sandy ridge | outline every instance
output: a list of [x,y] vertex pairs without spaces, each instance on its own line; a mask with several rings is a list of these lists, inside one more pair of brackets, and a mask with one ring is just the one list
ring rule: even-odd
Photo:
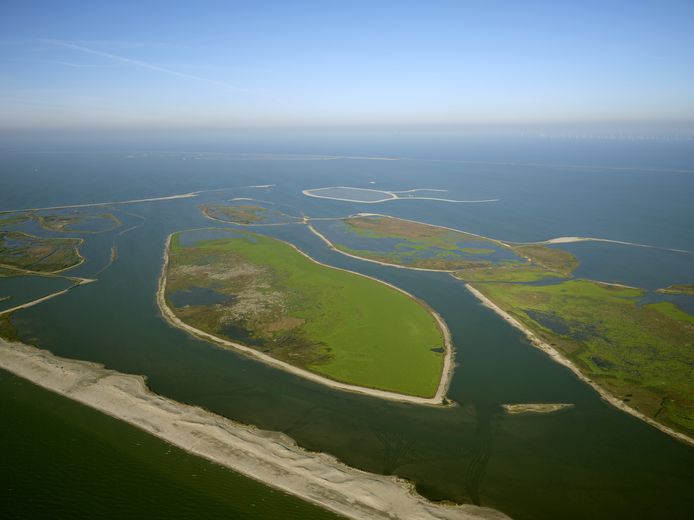
[[[400,197],[398,193],[410,193],[420,191],[446,191],[448,190],[425,189],[421,189],[398,191],[393,191],[354,187],[337,186],[335,187],[315,188],[302,190],[302,194],[306,196],[323,199],[335,200],[349,202],[371,204],[380,203],[395,200],[429,200],[453,203],[480,203],[497,202],[501,199],[471,200],[459,200],[431,197],[410,196],[406,197]],[[348,189],[378,193],[382,194],[387,197],[376,200],[361,200],[321,195],[313,192],[334,188],[343,189]]]
[[17,212],[36,211],[50,210],[74,208],[93,207],[139,203],[148,202],[179,199],[195,197],[199,195],[202,191],[195,191],[189,193],[160,197],[128,200],[124,201],[117,201],[79,204],[34,208],[29,208],[9,210],[4,210],[0,211],[1,214]]
[[97,281],[96,279],[78,278],[74,284],[67,288],[47,295],[20,305],[0,311],[0,315],[8,314],[22,309],[31,307],[66,293],[70,291],[76,287]]
[[505,311],[479,291],[469,284],[465,284],[466,288],[481,301],[484,306],[492,310],[511,325],[523,332],[533,346],[541,350],[556,362],[565,366],[580,380],[589,385],[607,402],[613,406],[641,420],[663,432],[694,447],[694,438],[675,430],[656,421],[631,407],[605,390],[598,384],[582,373],[578,367],[571,361],[549,344],[541,339],[532,331],[518,320]]
[[147,387],[144,377],[119,373],[94,363],[59,358],[47,351],[19,343],[10,343],[0,339],[0,367],[45,388],[70,398],[137,427],[195,455],[203,457],[266,484],[353,519],[363,520],[380,519],[462,520],[483,519],[504,519],[509,518],[498,511],[471,505],[443,505],[430,502],[415,493],[411,484],[395,477],[369,473],[347,466],[328,454],[306,451],[284,434],[262,430],[227,419],[200,408],[177,402],[153,393]]
[[450,333],[443,319],[432,309],[423,302],[405,291],[391,284],[370,276],[321,263],[308,255],[292,244],[282,241],[313,262],[332,269],[336,269],[367,278],[388,286],[404,294],[426,308],[434,317],[444,337],[445,352],[441,378],[434,397],[428,398],[407,395],[394,392],[370,388],[339,382],[289,364],[244,345],[223,339],[198,329],[187,324],[177,317],[168,306],[165,299],[166,277],[172,233],[167,237],[165,245],[162,269],[157,292],[157,302],[164,318],[172,325],[200,338],[243,353],[264,363],[320,384],[336,389],[396,401],[414,404],[436,406],[445,406],[444,399],[452,378],[454,367],[454,353]]

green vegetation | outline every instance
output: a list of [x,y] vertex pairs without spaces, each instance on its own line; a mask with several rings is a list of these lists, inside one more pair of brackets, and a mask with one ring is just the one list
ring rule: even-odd
[[[174,236],[171,245],[166,292],[167,303],[182,320],[196,328],[243,344],[281,360],[335,380],[355,385],[426,397],[434,396],[442,374],[444,338],[435,318],[423,304],[375,280],[315,263],[286,243],[257,234],[236,232],[228,239],[220,229],[221,238],[204,239],[185,247],[180,233]],[[187,232],[186,238],[194,237],[194,232]]]
[[658,293],[664,294],[687,295],[694,295],[694,284],[682,284],[678,285],[672,285],[668,287],[655,290]]
[[[471,257],[481,257],[491,255],[504,246],[496,241],[461,232],[386,216],[362,216],[346,218],[344,222],[348,233],[353,234],[363,239],[371,239],[375,245],[375,249],[356,249],[340,243],[334,244],[337,249],[353,255],[381,262],[418,268],[450,271],[472,266],[487,266],[492,263],[488,260],[472,260]],[[385,250],[379,250],[378,240],[385,238],[400,240],[396,245]]]
[[11,321],[11,313],[9,313],[0,315],[0,338],[11,341],[19,341],[18,333],[15,327]]
[[498,283],[478,283],[473,286],[515,317],[577,364],[585,374],[615,395],[643,413],[673,427],[690,433],[694,432],[694,380],[691,375],[694,364],[694,317],[680,310],[669,302],[641,305],[645,290],[582,280],[570,280],[551,285],[533,285]]
[[245,225],[296,222],[302,220],[276,210],[257,205],[245,204],[231,205],[217,204],[202,205],[203,214],[211,218],[232,223]]
[[62,213],[50,215],[39,215],[37,218],[40,225],[45,229],[57,232],[70,232],[99,233],[109,231],[115,229],[121,225],[120,220],[111,213],[93,214],[88,214],[80,212],[73,212],[69,213]]
[[[385,263],[436,270],[454,271],[457,278],[469,281],[531,282],[548,278],[568,278],[578,265],[576,257],[566,251],[541,245],[509,245],[495,240],[441,227],[383,216],[367,216],[363,217],[351,217],[345,220],[347,231],[362,238],[373,239],[376,246],[373,250],[351,248],[343,244],[335,244],[336,248],[352,255]],[[378,250],[377,239],[394,238],[403,241],[385,250]],[[497,260],[474,258],[492,255],[498,252],[505,253],[508,258]]]
[[66,238],[43,238],[19,232],[0,232],[0,267],[9,268],[16,268],[22,270],[46,273],[61,271],[75,266],[81,262],[82,258],[79,253],[78,246],[82,243],[82,239]]
[[0,228],[4,228],[18,225],[27,222],[31,221],[33,217],[30,213],[21,213],[7,216],[0,216]]
[[567,278],[564,274],[552,271],[528,262],[516,261],[502,261],[497,264],[491,264],[479,266],[470,266],[454,273],[456,278],[470,282],[532,282],[550,278]]
[[512,246],[513,251],[517,254],[527,259],[532,263],[545,269],[552,272],[558,273],[567,278],[578,266],[578,259],[569,252],[539,244],[528,245]]
[[[336,248],[356,256],[404,266],[456,271],[452,275],[469,283],[568,357],[590,378],[643,413],[673,427],[690,433],[694,433],[694,317],[669,302],[643,304],[645,290],[583,280],[568,280],[578,265],[578,259],[569,252],[543,244],[512,245],[434,226],[387,217],[351,217],[345,221],[349,232],[361,238],[373,239],[374,246],[371,250],[351,248],[339,243]],[[482,250],[506,251],[506,257],[496,261],[481,254],[476,258],[465,257],[468,241],[473,241],[476,249],[482,241]],[[675,285],[656,291],[663,294],[694,294],[694,285]],[[383,238],[402,240],[392,247],[392,240],[379,242]],[[547,284],[535,285],[530,283],[546,279]],[[509,260],[508,251],[516,256]]]

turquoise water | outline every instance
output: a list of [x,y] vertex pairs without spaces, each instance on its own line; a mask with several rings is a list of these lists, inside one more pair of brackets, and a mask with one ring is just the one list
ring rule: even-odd
[[[198,206],[204,202],[250,197],[279,203],[311,216],[329,217],[370,210],[449,226],[505,240],[525,241],[572,235],[597,236],[694,251],[692,195],[694,174],[663,170],[685,168],[688,147],[673,154],[673,145],[653,146],[648,157],[641,145],[629,148],[620,143],[610,150],[597,146],[589,168],[426,161],[278,161],[186,160],[178,154],[127,155],[123,153],[3,154],[3,171],[17,189],[0,192],[0,207],[11,208],[64,203],[137,198],[227,187],[227,191],[203,193],[201,197],[127,206],[127,210],[142,217],[142,226],[118,237],[119,260],[100,274],[98,282],[13,316],[22,337],[60,355],[100,362],[115,370],[146,375],[152,390],[244,422],[287,433],[306,448],[332,453],[347,463],[365,470],[404,476],[429,498],[478,503],[503,510],[515,518],[690,518],[694,512],[694,450],[602,402],[596,393],[531,346],[520,334],[479,303],[460,283],[445,274],[412,272],[353,260],[330,250],[301,225],[267,228],[267,233],[292,242],[322,262],[366,273],[391,282],[425,300],[444,317],[452,331],[458,365],[449,394],[460,406],[447,409],[416,407],[332,391],[195,339],[165,324],[154,299],[166,235],[181,229],[221,225],[202,218]],[[306,187],[342,185],[368,187],[373,179],[378,189],[447,188],[452,198],[501,198],[499,203],[465,205],[409,200],[370,205],[315,199],[300,194]],[[499,405],[514,402],[575,402],[575,409],[548,416],[507,416]],[[113,236],[107,233],[88,240],[92,260],[79,268],[85,277],[103,268]],[[694,280],[694,265],[685,259],[658,273],[657,285]],[[546,149],[545,163],[580,159],[583,145]],[[78,485],[57,479],[46,484],[54,493],[78,502],[84,494]],[[599,278],[605,271],[585,253],[584,276]],[[633,268],[628,275],[649,284],[651,269]],[[499,146],[486,159],[511,157],[515,148]],[[542,159],[541,149],[530,147],[521,158],[525,161]],[[618,166],[621,162],[642,170],[599,169],[594,165]],[[619,251],[619,255],[658,266],[649,259]],[[277,184],[271,189],[244,188],[255,184]],[[47,189],[38,191],[31,187],[39,178]],[[484,149],[467,152],[482,160]],[[361,155],[371,151],[365,143]]]

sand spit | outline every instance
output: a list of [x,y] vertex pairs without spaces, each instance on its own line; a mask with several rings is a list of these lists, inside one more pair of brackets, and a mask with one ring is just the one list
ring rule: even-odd
[[536,334],[518,320],[502,309],[483,294],[469,284],[465,284],[466,288],[481,301],[483,305],[492,310],[510,324],[524,333],[533,346],[545,352],[552,360],[565,366],[573,372],[578,379],[589,385],[607,402],[617,408],[643,421],[678,440],[690,445],[694,446],[694,438],[673,429],[660,423],[629,406],[621,400],[612,395],[591,379],[584,375],[576,365],[553,347],[539,338]]
[[556,237],[542,242],[526,243],[529,244],[566,244],[582,242],[599,242],[645,248],[657,249],[674,252],[691,254],[693,252],[686,250],[673,248],[669,248],[650,245],[625,241],[591,237],[583,237],[568,236],[564,237]]
[[409,483],[399,478],[368,473],[352,468],[325,454],[306,451],[284,434],[262,430],[238,423],[196,407],[174,401],[150,392],[142,376],[122,374],[93,363],[60,358],[47,351],[19,343],[11,343],[0,339],[0,367],[47,389],[68,397],[135,426],[193,454],[206,458],[266,484],[353,519],[438,519],[504,519],[509,517],[494,510],[470,505],[455,506],[432,503],[417,495]]
[[[337,186],[333,187],[317,188],[302,190],[302,193],[306,196],[317,198],[357,203],[373,204],[396,200],[429,200],[453,203],[480,203],[497,202],[501,199],[471,200],[459,200],[431,197],[425,197],[410,195],[402,197],[397,194],[404,193],[413,193],[421,191],[431,191],[444,192],[448,190],[428,189],[418,189],[399,191],[380,190],[367,188]],[[377,200],[363,200],[323,195],[318,192],[331,189],[344,189],[382,194],[383,197]]]
[[25,303],[17,306],[0,311],[0,315],[10,314],[16,311],[34,306],[59,296],[67,293],[76,287],[97,281],[94,279],[78,278],[74,280],[74,284],[64,289]]
[[344,271],[359,276],[368,278],[398,291],[422,305],[433,315],[444,337],[445,353],[441,377],[435,395],[430,398],[407,395],[389,391],[370,388],[339,382],[279,360],[247,346],[220,338],[191,326],[182,321],[168,306],[165,299],[166,281],[166,275],[172,234],[167,237],[164,254],[164,259],[157,294],[157,302],[164,318],[173,326],[181,329],[192,335],[219,345],[225,348],[230,348],[256,359],[266,364],[323,385],[336,389],[384,399],[413,404],[435,406],[448,406],[453,405],[445,399],[450,384],[455,366],[453,345],[449,329],[441,316],[423,302],[405,291],[391,284],[370,276],[321,263],[309,256],[291,243],[284,242],[311,261],[323,266]]
[[140,203],[146,202],[163,201],[196,197],[203,192],[199,191],[182,194],[151,198],[104,202],[69,205],[34,208],[29,208],[14,210],[4,210],[0,211],[0,214],[17,212],[32,211],[55,210],[62,209],[77,208],[94,207]]
[[574,407],[574,404],[568,403],[526,403],[524,404],[503,404],[501,405],[505,412],[511,415],[526,414],[547,414],[569,409]]

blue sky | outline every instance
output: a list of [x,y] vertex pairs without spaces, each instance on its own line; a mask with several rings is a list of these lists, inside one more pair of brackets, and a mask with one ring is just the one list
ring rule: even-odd
[[0,128],[202,128],[303,125],[497,125],[616,122],[622,124],[674,123],[692,126],[694,119],[694,1],[657,1],[434,1],[205,2],[139,1],[99,2],[7,0],[0,3]]

